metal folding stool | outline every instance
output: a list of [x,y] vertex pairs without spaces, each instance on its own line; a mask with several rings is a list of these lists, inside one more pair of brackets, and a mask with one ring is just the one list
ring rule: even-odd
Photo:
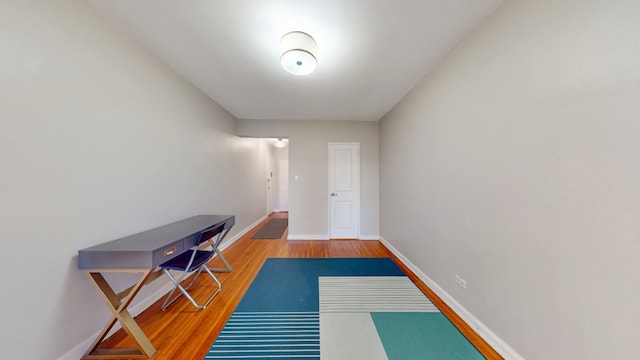
[[[200,238],[191,249],[159,265],[166,275],[171,279],[175,286],[167,295],[161,309],[164,310],[182,295],[189,299],[192,304],[198,309],[204,309],[215,297],[221,290],[221,283],[206,265],[213,257],[216,253],[217,248],[224,232],[224,224],[206,230],[200,234]],[[199,305],[188,292],[188,291],[202,272],[204,271],[217,283],[217,289],[208,299],[203,305]],[[207,240],[212,244],[212,250],[200,250],[199,245]],[[193,278],[186,287],[182,287],[182,282],[191,272],[195,272]],[[180,276],[176,278],[169,270],[181,271]],[[174,297],[172,297],[177,289],[181,292]],[[215,241],[209,241],[215,237]]]

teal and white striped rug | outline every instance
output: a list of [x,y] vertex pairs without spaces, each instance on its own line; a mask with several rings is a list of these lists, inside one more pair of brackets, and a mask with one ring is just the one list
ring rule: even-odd
[[399,360],[426,359],[485,359],[389,258],[319,259],[293,259],[269,258],[265,263],[247,292],[205,357],[205,359],[283,359],[372,360],[382,359]]

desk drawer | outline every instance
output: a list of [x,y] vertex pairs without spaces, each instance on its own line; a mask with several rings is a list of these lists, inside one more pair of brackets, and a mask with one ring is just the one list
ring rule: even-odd
[[154,251],[153,256],[153,263],[158,264],[162,263],[178,255],[184,251],[185,247],[184,243],[184,239],[181,239],[174,242],[159,249]]

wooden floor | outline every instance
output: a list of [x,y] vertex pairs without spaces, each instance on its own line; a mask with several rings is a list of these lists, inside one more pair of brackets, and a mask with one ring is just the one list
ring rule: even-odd
[[[197,311],[187,299],[181,298],[164,311],[160,310],[161,299],[138,316],[136,320],[157,350],[152,359],[190,360],[203,358],[246,291],[266,259],[272,257],[315,258],[348,257],[391,257],[431,300],[488,359],[502,359],[499,355],[476,334],[390,252],[378,241],[339,240],[323,241],[287,241],[287,231],[280,240],[254,240],[250,238],[265,222],[250,231],[224,251],[224,255],[233,268],[233,272],[216,274],[222,283],[222,291],[206,309]],[[212,290],[213,283],[208,276],[200,276],[190,293],[197,299],[206,299]],[[105,341],[101,346],[122,348],[127,347],[134,347],[133,341],[122,330]],[[274,213],[270,217],[279,218],[286,218],[288,213]],[[219,260],[215,259],[210,263],[210,267],[221,267]]]

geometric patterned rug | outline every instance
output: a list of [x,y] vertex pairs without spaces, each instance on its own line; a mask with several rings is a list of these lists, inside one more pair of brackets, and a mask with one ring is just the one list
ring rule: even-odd
[[268,258],[204,359],[292,359],[361,360],[464,359],[485,359],[389,258],[330,258],[312,259]]

